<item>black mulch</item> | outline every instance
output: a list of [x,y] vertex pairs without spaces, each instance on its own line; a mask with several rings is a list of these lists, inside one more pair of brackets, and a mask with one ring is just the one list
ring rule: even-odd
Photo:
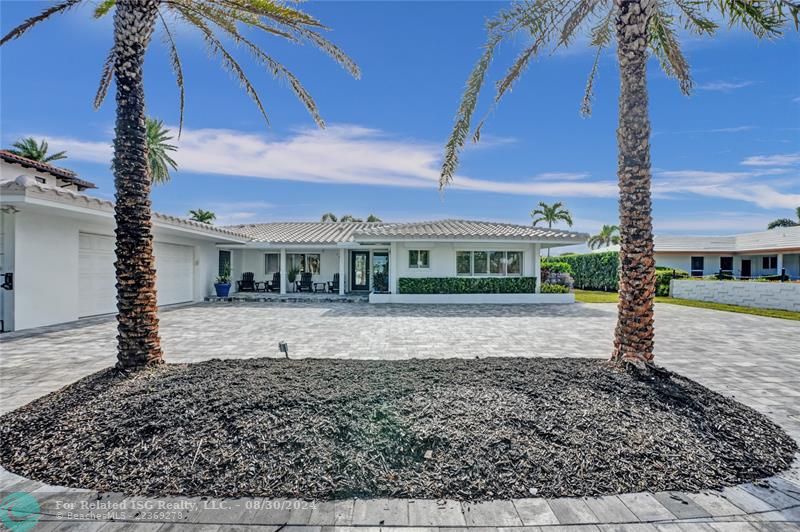
[[133,494],[341,498],[353,496],[472,499],[598,495],[640,491],[695,490],[732,485],[769,476],[788,467],[797,449],[796,443],[763,415],[679,375],[647,380],[592,359],[510,359],[370,361],[256,359],[168,365],[123,379],[106,369],[0,418],[0,463],[12,472],[49,483]]

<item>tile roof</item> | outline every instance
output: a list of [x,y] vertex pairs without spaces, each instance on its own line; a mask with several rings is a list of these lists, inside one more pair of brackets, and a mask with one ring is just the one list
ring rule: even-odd
[[358,231],[355,236],[359,238],[373,238],[388,237],[394,239],[492,239],[502,240],[573,241],[578,244],[584,242],[589,238],[587,234],[583,233],[523,225],[496,222],[448,219],[445,220],[395,224],[380,224]]
[[583,242],[588,238],[587,234],[527,226],[502,223],[460,220],[442,220],[437,221],[410,223],[328,222],[283,222],[235,225],[226,227],[238,233],[246,235],[258,242],[274,244],[305,244],[332,245],[345,242],[382,239],[393,240],[426,239],[522,240]]
[[227,226],[228,229],[247,236],[257,242],[281,244],[334,244],[352,241],[354,232],[365,228],[383,224],[371,222],[274,222],[270,223],[247,224]]
[[[43,197],[49,200],[112,213],[114,206],[113,202],[62,188],[38,183],[30,176],[20,176],[16,180],[0,181],[0,191],[3,201],[9,201],[14,193],[33,194],[38,197]],[[247,236],[223,227],[211,225],[170,215],[153,212],[152,217],[154,221],[174,226],[190,228],[204,232],[232,237],[243,241],[247,241]]]
[[27,168],[33,168],[50,174],[70,183],[74,184],[83,189],[92,188],[97,188],[95,184],[85,180],[78,178],[76,173],[70,170],[53,166],[47,163],[37,161],[21,156],[15,154],[7,150],[0,150],[0,159],[12,164],[18,164]]

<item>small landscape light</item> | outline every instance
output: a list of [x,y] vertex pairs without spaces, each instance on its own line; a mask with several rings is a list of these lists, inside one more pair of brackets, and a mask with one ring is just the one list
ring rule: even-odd
[[288,344],[284,341],[280,341],[278,346],[281,353],[284,353],[287,359],[289,358],[288,349]]

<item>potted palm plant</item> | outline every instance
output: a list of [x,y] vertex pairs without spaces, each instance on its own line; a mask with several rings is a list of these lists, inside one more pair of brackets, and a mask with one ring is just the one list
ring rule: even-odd
[[226,266],[217,278],[214,284],[215,289],[217,297],[228,297],[231,286],[230,273],[230,267]]
[[295,289],[295,282],[300,271],[299,268],[293,267],[295,268],[290,269],[287,274],[287,278],[289,282],[292,287],[292,291],[296,290]]

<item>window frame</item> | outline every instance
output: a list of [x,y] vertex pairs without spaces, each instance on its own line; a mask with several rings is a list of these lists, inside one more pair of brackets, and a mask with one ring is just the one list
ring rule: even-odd
[[[457,249],[455,256],[455,268],[456,276],[461,277],[520,277],[524,276],[524,251],[515,249],[508,250],[488,249]],[[459,265],[458,260],[461,253],[470,253],[470,273],[459,273],[458,269]],[[518,272],[514,273],[509,273],[508,269],[509,261],[509,254],[515,254],[519,257],[518,266]],[[492,257],[495,253],[501,255],[500,262],[500,272],[491,272]],[[476,254],[482,254],[485,262],[485,270],[480,272],[476,271],[475,262]]]
[[[409,269],[430,269],[430,250],[426,249],[408,249],[408,265]],[[417,259],[415,263],[412,262],[412,254],[416,253]],[[426,259],[424,263],[421,260],[423,252]]]
[[762,270],[777,270],[777,255],[766,255],[762,257]]
[[[280,271],[280,253],[268,252],[264,254],[264,271],[265,275],[273,274]],[[273,256],[277,257],[277,268],[272,272],[269,268],[269,256]]]
[[[705,268],[704,260],[705,256],[690,256],[690,275],[693,277],[702,277],[704,274],[704,266]],[[695,268],[695,259],[698,259],[700,264],[700,268]]]
[[[733,274],[734,266],[734,256],[720,256],[719,264],[720,272]],[[730,268],[723,268],[723,260],[730,260]]]

